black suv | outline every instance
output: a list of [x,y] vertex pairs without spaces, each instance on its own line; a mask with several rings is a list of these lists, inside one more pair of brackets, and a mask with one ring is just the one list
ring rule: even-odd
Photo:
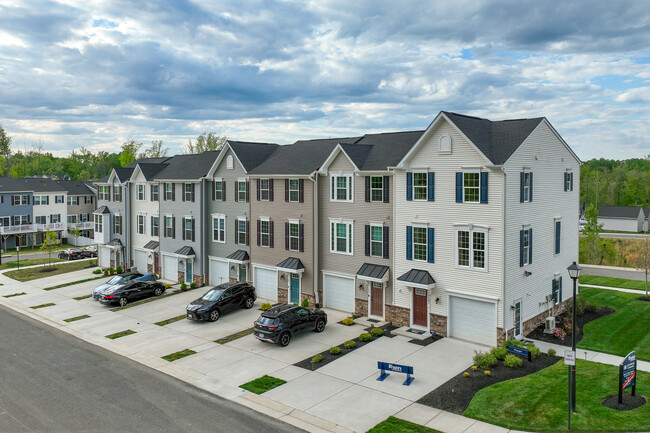
[[283,347],[289,344],[293,335],[309,331],[322,332],[327,322],[327,315],[323,310],[317,309],[310,309],[294,305],[280,305],[263,312],[254,325],[254,336],[259,340],[278,344]]
[[188,319],[201,321],[206,320],[214,322],[224,313],[231,310],[242,307],[248,309],[252,308],[257,297],[254,286],[244,282],[228,282],[212,288],[200,298],[193,301],[186,306],[186,315]]

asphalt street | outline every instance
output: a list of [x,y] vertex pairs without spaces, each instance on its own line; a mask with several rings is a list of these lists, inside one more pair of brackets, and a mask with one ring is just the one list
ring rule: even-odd
[[645,275],[644,271],[636,270],[632,268],[628,269],[619,268],[603,267],[592,266],[587,264],[581,264],[580,266],[584,269],[581,271],[581,275],[603,276],[615,278],[619,278],[645,281]]
[[0,306],[0,428],[1,433],[23,432],[157,432],[296,432],[303,431],[294,427],[198,389],[176,379],[37,322]]

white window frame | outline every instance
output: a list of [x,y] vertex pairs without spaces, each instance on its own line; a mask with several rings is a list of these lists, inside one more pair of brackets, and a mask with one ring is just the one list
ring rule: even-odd
[[[165,225],[164,226],[164,237],[168,238],[172,238],[174,235],[174,220],[172,215],[165,215],[164,220]],[[166,231],[169,230],[169,233]],[[167,224],[169,221],[169,225]]]
[[234,169],[234,163],[233,156],[232,155],[228,155],[226,163],[227,169],[231,170]]
[[70,224],[76,224],[78,221],[78,215],[76,214],[68,214],[67,219],[67,223]]
[[136,233],[140,235],[145,235],[146,233],[146,214],[141,213],[137,213],[139,214],[136,214]]
[[[247,224],[247,219],[245,218],[239,218],[237,219],[238,223],[238,236],[237,243],[240,244],[245,245],[246,243],[247,232],[246,228]],[[243,231],[242,229],[243,226]]]
[[8,216],[4,217],[0,217],[0,227],[10,227],[11,225],[11,218]]
[[[353,176],[349,174],[332,174],[330,184],[330,201],[335,202],[353,202]],[[346,180],[346,185],[342,188],[338,186],[338,180],[342,178]],[[345,190],[345,198],[343,199],[338,198],[338,191],[343,189]]]
[[122,234],[122,215],[118,215],[116,214],[113,218],[113,229],[114,233],[121,234]]
[[60,214],[51,214],[51,222],[54,223],[59,223],[61,222],[60,218]]
[[[184,216],[183,221],[184,240],[192,242],[192,238],[193,230],[192,225],[193,217],[189,216]],[[187,224],[188,220],[190,224],[189,228],[188,229]],[[188,235],[189,232],[189,237]]]
[[[299,251],[300,245],[300,224],[299,220],[289,220],[289,231],[288,235],[289,239],[289,251]],[[295,236],[292,235],[292,227],[296,228],[295,229]],[[292,247],[292,242],[295,242],[295,248]]]
[[[294,179],[289,179],[288,183],[289,185],[289,202],[299,202],[300,198],[300,180],[296,178],[292,178]],[[296,187],[292,187],[292,183],[296,183],[293,185]],[[295,194],[295,199],[291,197]]]
[[[338,220],[330,219],[330,252],[338,254],[353,255],[354,248],[353,247],[354,238],[353,229],[353,221],[342,220]],[[338,225],[346,225],[346,238],[341,238],[337,236],[337,231]],[[339,251],[337,245],[339,239],[346,239],[346,251]]]
[[[164,192],[165,196],[164,196],[166,201],[172,201],[173,197],[174,184],[171,182],[165,182],[164,185]],[[167,187],[170,186],[170,188]]]
[[214,179],[215,196],[215,200],[220,201],[224,200],[223,199],[223,179],[219,178],[218,179]]
[[47,224],[47,216],[35,216],[35,224]]
[[[247,182],[244,180],[238,180],[236,183],[237,189],[236,194],[237,192],[237,197],[239,202],[246,202],[247,188]],[[243,190],[239,188],[242,184],[243,186]]]
[[34,195],[33,198],[33,204],[36,205],[43,205],[47,204],[47,196],[43,195]]
[[[370,257],[379,257],[383,258],[384,254],[383,248],[384,240],[383,241],[384,228],[383,224],[371,223],[370,226],[370,234],[369,238],[370,246]],[[373,228],[379,228],[379,232],[382,238],[378,241],[373,239]],[[376,244],[378,243],[380,247],[380,254],[373,254],[373,243]]]
[[[152,233],[152,236],[159,236],[160,232],[160,226],[159,228],[160,223],[159,219],[160,221],[159,215],[152,215],[152,220],[151,225],[152,223],[152,229],[156,228],[155,229],[155,233]],[[155,224],[154,222],[155,220]]]
[[[524,226],[523,229],[523,266],[530,264],[530,247],[531,249],[530,242],[530,226]],[[553,244],[554,246],[554,242],[553,240]]]
[[[384,184],[383,186],[384,177],[380,175],[378,176],[370,176],[370,202],[383,202],[384,196],[383,198],[384,192]],[[373,179],[379,179],[380,186],[378,187],[373,186]],[[374,199],[374,193],[378,193],[378,199]]]
[[55,195],[55,204],[60,204],[64,203],[65,199],[65,196],[63,195]]
[[269,178],[261,178],[260,181],[260,200],[263,201],[270,201],[270,182]]
[[136,183],[136,200],[139,201],[145,201],[146,199],[146,185],[142,183],[138,183],[137,185]]
[[[412,195],[414,201],[428,201],[428,172],[421,170],[417,170],[413,172],[413,176]],[[416,175],[424,175],[424,185],[416,185]],[[418,198],[416,192],[419,190],[423,190],[423,196],[420,198]]]
[[14,199],[14,205],[27,205],[28,203],[29,196],[27,195],[16,195]]
[[531,194],[532,190],[531,185],[531,178],[532,174],[530,170],[524,170],[523,173],[523,183],[522,187],[523,191],[523,202],[526,203],[531,202]]
[[109,193],[109,186],[107,185],[100,185],[99,187],[98,185],[98,190],[99,200],[108,201],[110,200]]
[[[226,216],[222,214],[213,214],[212,217],[212,241],[219,243],[226,243]],[[219,223],[216,229],[215,227],[215,222]]]
[[[465,170],[462,172],[463,178],[462,186],[463,190],[463,203],[480,203],[480,186],[481,177],[480,170]],[[466,175],[476,175],[477,179],[477,186],[466,186]],[[476,200],[467,200],[468,191],[472,191],[476,190]]]
[[120,202],[122,201],[122,190],[121,186],[116,184],[113,189],[113,201]]
[[[419,262],[427,262],[428,254],[428,226],[424,225],[412,225],[412,259]],[[424,230],[424,243],[416,242],[416,230]],[[423,258],[417,258],[416,253],[416,246],[420,245],[424,247],[424,253]]]
[[151,194],[150,201],[159,201],[159,184],[151,184]]
[[103,216],[95,213],[94,218],[94,231],[97,233],[103,233]]
[[70,206],[75,206],[79,205],[79,197],[77,196],[68,196],[67,199],[67,205]]
[[187,202],[191,202],[192,200],[192,196],[193,184],[191,183],[185,183],[184,186],[184,190],[183,192],[185,201]]
[[[488,249],[488,228],[469,225],[467,226],[459,226],[455,228],[455,268],[475,270],[486,272],[488,271],[488,260],[489,256]],[[459,253],[459,233],[466,232],[468,233],[468,265],[462,265],[458,262],[460,258]],[[475,249],[475,234],[481,234],[483,238],[483,250]],[[483,267],[479,267],[475,262],[475,254],[483,251]]]
[[[262,217],[261,219],[260,217],[260,246],[263,247],[270,247],[270,218],[266,217]],[[266,230],[265,232],[264,227],[266,223]],[[265,235],[266,237],[266,243],[265,240]]]
[[570,169],[565,172],[565,183],[564,190],[567,192],[573,191],[572,185],[573,173]]

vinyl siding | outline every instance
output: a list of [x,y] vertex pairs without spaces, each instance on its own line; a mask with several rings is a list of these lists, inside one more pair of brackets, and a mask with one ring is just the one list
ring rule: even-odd
[[[544,121],[537,128],[504,165],[508,195],[506,199],[506,242],[505,329],[511,329],[513,325],[513,314],[509,308],[515,300],[522,298],[522,317],[524,321],[548,309],[544,304],[540,305],[552,291],[552,281],[555,275],[563,276],[562,300],[571,298],[572,282],[568,274],[567,267],[574,261],[578,262],[578,235],[580,176],[580,165]],[[533,252],[531,264],[520,267],[519,234],[524,225],[529,225],[533,230]],[[528,203],[520,203],[519,193],[520,173],[524,167],[530,169],[534,174],[533,191],[533,201]],[[555,256],[555,221],[561,218],[561,252]],[[573,191],[564,191],[564,173],[566,169],[572,169],[574,186]],[[532,272],[530,276],[524,276],[524,271]]]
[[[110,215],[104,214],[104,233],[99,233],[95,232],[95,239],[98,243],[103,244],[107,243],[113,239],[119,239],[128,249],[126,232],[130,229],[130,222],[126,212],[127,189],[123,184],[115,183],[108,184],[97,184],[100,185],[109,185],[110,194],[109,195],[110,200],[97,200],[97,208],[106,205],[110,211]],[[116,214],[121,215],[123,223],[122,234],[115,234],[113,231],[113,219]],[[122,188],[122,202],[117,202],[113,201],[113,189],[116,187]],[[90,215],[93,219],[94,222],[94,216]]]
[[[151,185],[158,182],[147,182],[141,172],[138,172],[136,176],[131,179],[130,196],[131,209],[129,217],[130,221],[131,237],[131,260],[135,261],[135,249],[141,249],[147,243],[152,240],[159,241],[159,236],[151,236],[151,216],[159,215],[159,201],[151,201]],[[137,234],[137,214],[145,214],[145,229],[144,234]],[[145,185],[145,201],[140,201],[136,200],[137,194],[137,184],[141,183]],[[159,229],[160,227],[160,218],[159,220]]]

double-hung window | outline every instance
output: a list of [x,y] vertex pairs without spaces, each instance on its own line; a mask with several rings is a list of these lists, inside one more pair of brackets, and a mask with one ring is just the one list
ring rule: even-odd
[[[435,230],[433,227],[421,226],[406,226],[406,256],[407,260],[425,261],[430,263],[434,263],[434,246]],[[386,230],[385,237],[388,234]]]
[[413,260],[426,261],[427,257],[427,227],[413,227]]
[[17,196],[13,196],[13,205],[28,205],[29,203],[29,196],[27,195],[15,195]]
[[190,241],[194,241],[194,219],[191,217],[184,217],[183,222],[183,239],[186,240]]
[[145,185],[143,184],[136,184],[136,200],[139,201],[144,201],[145,199]]
[[102,185],[98,187],[99,196],[99,200],[103,200],[105,201],[109,200],[109,186],[105,185]]
[[370,202],[384,202],[384,188],[383,184],[384,176],[369,176],[370,190]]
[[70,224],[76,224],[77,222],[77,217],[79,217],[75,214],[72,214],[67,216],[67,223]]
[[556,304],[562,302],[562,276],[556,275],[552,281],[552,295],[553,299]]
[[533,232],[532,228],[526,227],[520,231],[520,267],[527,265],[532,263],[532,252]]
[[185,183],[183,187],[184,190],[183,201],[188,202],[194,202],[194,184],[192,183]]
[[561,248],[561,220],[555,220],[555,225],[554,229],[555,233],[554,252],[555,255],[560,254]]
[[271,247],[271,221],[268,219],[262,219],[258,220],[259,225],[259,229],[258,234],[259,235],[258,244],[263,247]]
[[159,216],[155,215],[157,216],[151,216],[151,236],[159,236]]
[[478,170],[468,170],[456,173],[456,203],[488,203],[488,172],[482,172]]
[[55,195],[55,203],[57,204],[64,203],[64,195]]
[[137,234],[144,235],[145,233],[145,220],[146,216],[143,214],[137,214],[136,217],[136,228]]
[[114,194],[113,201],[117,202],[121,202],[122,200],[122,190],[120,186],[118,185],[114,185],[113,190]]
[[330,201],[338,201],[351,202],[353,198],[352,197],[353,179],[351,175],[331,175],[331,192]]
[[122,234],[122,216],[120,215],[115,215],[113,219],[113,232],[116,234]]
[[175,217],[174,217],[170,215],[166,215],[165,218],[165,237],[170,238],[175,238],[175,229],[174,227]]
[[247,182],[243,180],[239,180],[238,182],[237,180],[237,201],[244,202],[248,201],[248,199]]
[[221,201],[225,200],[224,199],[223,181],[221,180],[215,180],[214,183],[214,200]]
[[166,182],[165,184],[164,182],[164,188],[165,200],[169,201],[173,201],[174,199],[174,184],[170,182]]
[[456,262],[458,267],[483,270],[487,269],[487,230],[475,227],[459,227],[456,231]]
[[151,201],[159,201],[159,184],[151,184],[150,189],[150,197]]
[[[407,190],[406,188],[407,201],[417,200],[418,201],[435,201],[435,172],[423,171],[416,172],[406,172]],[[384,181],[388,181],[387,177]]]
[[353,252],[353,223],[350,221],[330,221],[330,251],[335,253],[352,254]]
[[369,225],[369,241],[370,245],[369,256],[384,257],[384,227],[381,225]]
[[244,245],[248,245],[248,225],[246,219],[237,219],[236,243]]
[[212,220],[212,241],[215,242],[225,243],[226,241],[225,226],[226,228],[226,220],[225,215],[213,215]]
[[8,217],[0,217],[0,227],[8,227],[11,225],[10,222],[10,217],[6,216]]
[[299,202],[300,198],[300,184],[299,179],[289,179],[288,182],[288,201],[291,202]]
[[299,222],[295,221],[291,221],[287,223],[287,242],[288,250],[295,251],[300,251],[300,226]]
[[413,196],[414,200],[427,200],[427,172],[414,172],[413,175]]
[[47,217],[45,216],[35,216],[35,223],[38,224],[46,224],[47,222]]
[[527,202],[532,202],[533,198],[533,173],[529,171],[525,171],[520,173],[520,202],[524,203]]
[[48,196],[34,196],[33,204],[36,205],[44,205],[48,204]]
[[101,215],[96,214],[95,216],[94,214],[94,231],[97,233],[102,233],[103,231],[103,216]]
[[259,179],[259,200],[265,201],[269,201],[270,199],[270,180],[268,179]]
[[463,173],[463,202],[479,202],[480,172],[470,172],[468,173]]
[[573,191],[573,173],[569,171],[568,171],[564,173],[564,191]]

